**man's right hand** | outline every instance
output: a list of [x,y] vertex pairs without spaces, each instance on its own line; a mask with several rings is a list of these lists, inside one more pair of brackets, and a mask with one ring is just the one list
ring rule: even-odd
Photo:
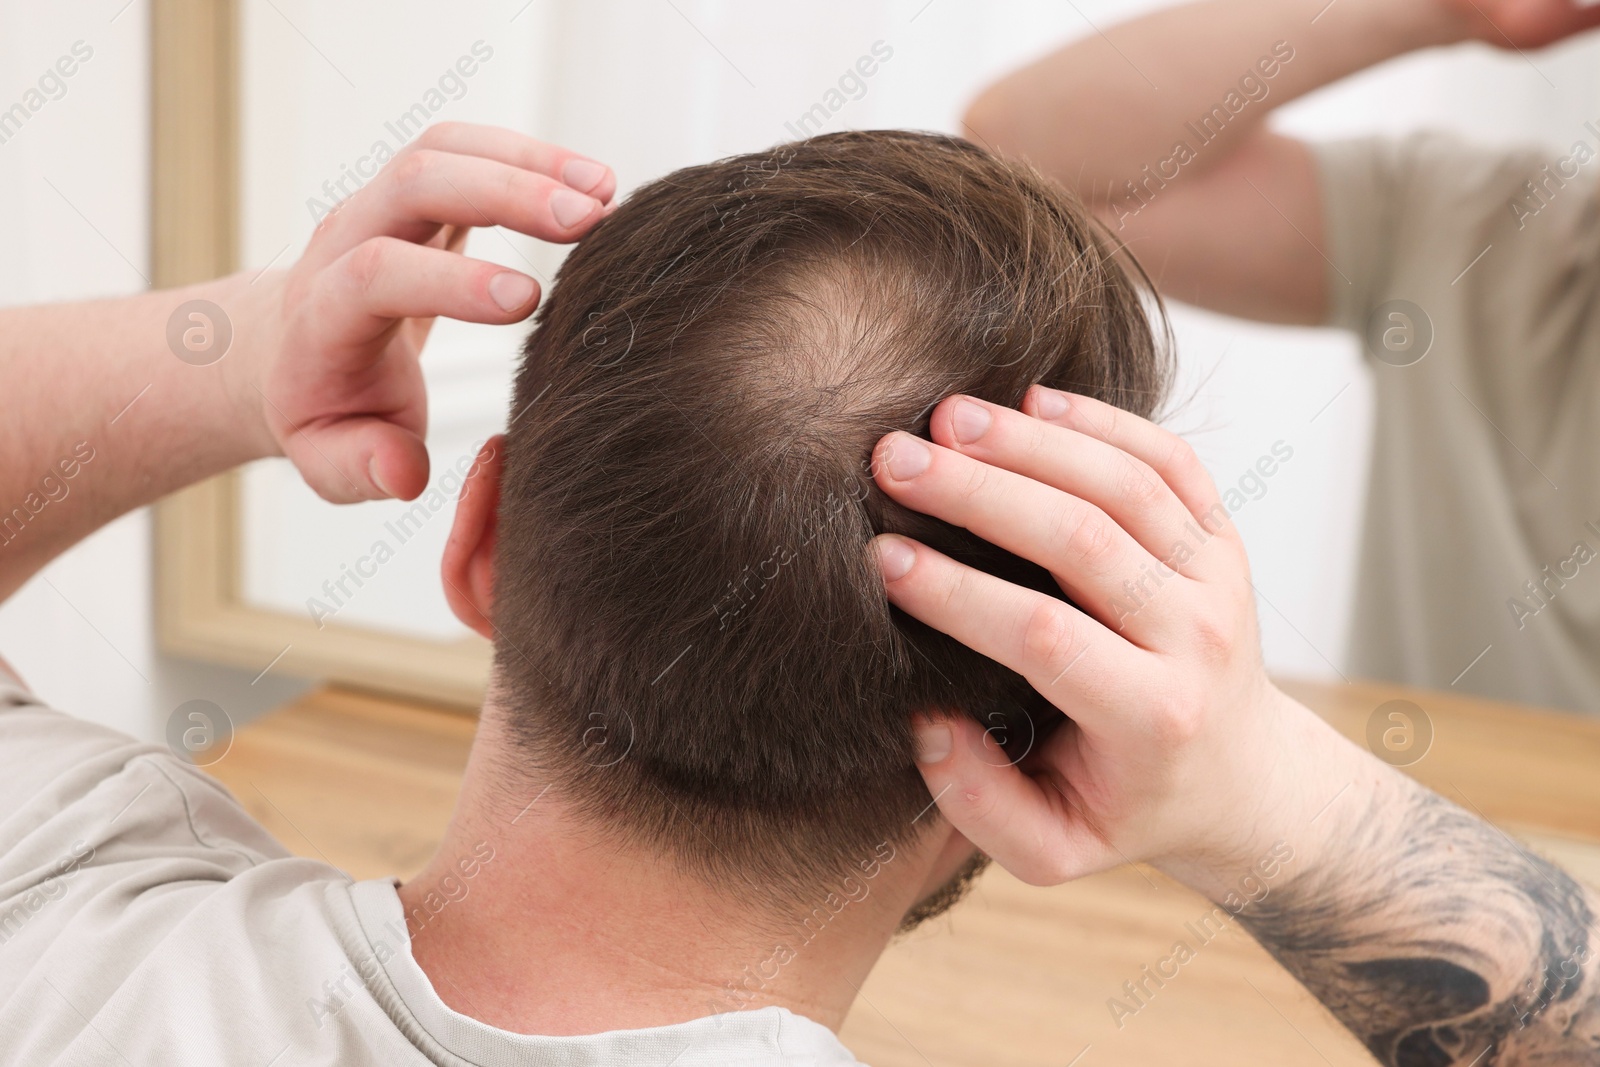
[[[1050,570],[1072,602],[1016,587],[900,537],[879,538],[889,596],[899,608],[1022,674],[1070,718],[1018,766],[1006,763],[977,722],[942,717],[920,725],[921,769],[946,818],[973,843],[1023,880],[1048,885],[1129,861],[1149,860],[1207,892],[1233,883],[1281,839],[1305,851],[1311,818],[1355,775],[1363,754],[1272,685],[1263,670],[1246,553],[1211,480],[1187,443],[1155,425],[1091,399],[1034,388],[1020,412],[960,396],[944,401],[932,416],[933,445],[899,433],[885,438],[877,452],[877,481],[899,503],[949,521]],[[1388,771],[1366,756],[1367,774]]]
[[[890,599],[903,610],[1021,673],[1070,718],[1015,766],[974,722],[943,717],[920,725],[921,770],[944,816],[972,842],[1025,881],[1052,884],[1123,862],[1148,861],[1223,905],[1385,1064],[1498,1065],[1592,1063],[1600,1043],[1600,954],[1591,949],[1600,900],[1564,871],[1519,847],[1510,837],[1357,748],[1269,683],[1261,666],[1248,564],[1211,481],[1186,444],[1150,423],[1091,400],[1035,388],[1020,413],[962,397],[944,401],[932,416],[933,445],[896,433],[884,439],[875,455],[878,483],[900,503],[960,525],[1051,570],[1073,603],[1003,582],[898,536],[877,541]],[[1256,875],[1273,878],[1269,893],[1241,890]]]

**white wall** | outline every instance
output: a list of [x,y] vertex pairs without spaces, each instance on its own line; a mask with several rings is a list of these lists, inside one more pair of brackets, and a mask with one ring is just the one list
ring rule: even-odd
[[[37,4],[6,0],[0,4],[0,110],[22,100],[43,73],[80,41],[92,52],[55,99],[47,99],[0,151],[0,302],[16,304],[130,294],[146,288],[149,271],[148,5],[141,0],[92,0],[71,4]],[[114,523],[61,557],[0,608],[0,651],[38,692],[62,709],[152,739],[162,736],[166,717],[180,702],[196,697],[210,698],[241,718],[286,698],[300,687],[268,678],[252,689],[249,675],[170,661],[155,651],[151,613],[149,513],[140,510]]]

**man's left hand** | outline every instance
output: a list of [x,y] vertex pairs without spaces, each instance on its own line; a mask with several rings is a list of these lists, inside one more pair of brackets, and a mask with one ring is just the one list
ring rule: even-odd
[[266,321],[236,323],[236,328],[263,340],[239,386],[246,411],[258,407],[268,433],[319,496],[334,502],[416,497],[427,485],[429,464],[424,442],[427,408],[419,357],[435,316],[496,325],[520,321],[535,309],[541,292],[534,278],[460,252],[471,227],[500,225],[540,239],[564,243],[578,240],[606,215],[617,184],[611,169],[574,153],[501,128],[451,123],[431,127],[321,223],[297,264],[272,280],[282,300],[257,302]]

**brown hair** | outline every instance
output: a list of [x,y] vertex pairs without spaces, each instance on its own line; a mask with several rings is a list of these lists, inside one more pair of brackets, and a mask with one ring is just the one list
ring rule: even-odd
[[1012,581],[1061,595],[1045,571],[954,527],[894,505],[873,485],[866,459],[878,436],[895,428],[926,435],[930,407],[956,391],[1014,407],[1033,382],[1073,390],[1148,415],[1166,388],[1170,357],[1149,326],[1155,300],[1141,274],[1125,271],[1083,208],[1063,189],[1029,169],[947,136],[880,130],[829,135],[681,170],[639,189],[571,253],[529,339],[515,385],[500,517],[495,608],[498,699],[520,744],[597,824],[714,878],[789,901],[813,893],[873,856],[875,845],[910,841],[930,798],[913,764],[910,718],[918,709],[954,709],[1005,732],[1018,752],[1055,713],[1018,675],[890,608],[868,543],[876,532],[897,531]]

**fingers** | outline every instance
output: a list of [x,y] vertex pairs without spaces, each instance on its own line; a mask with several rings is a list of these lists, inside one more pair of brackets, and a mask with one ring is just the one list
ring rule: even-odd
[[1149,670],[1145,653],[1065,601],[1021,587],[955,561],[908,538],[882,534],[875,542],[889,599],[896,607],[983,655],[1019,673],[1050,702],[1089,727],[1105,720],[1105,709],[1138,698],[1133,688]]
[[390,420],[376,416],[344,418],[324,424],[302,427],[284,440],[284,452],[312,488],[323,498],[336,504],[386,498],[413,499],[426,487],[430,462],[422,436]]
[[417,148],[482,157],[557,179],[578,192],[587,194],[603,204],[609,202],[615,194],[617,183],[614,173],[605,165],[559,146],[549,144],[507,129],[477,124],[446,122],[429,127],[415,142]]
[[317,276],[316,286],[307,296],[308,311],[319,330],[319,339],[333,346],[359,346],[376,339],[392,328],[395,319],[443,316],[471,322],[502,324],[520,321],[533,311],[539,299],[539,287],[532,278],[489,262],[471,259],[448,250],[412,243],[392,237],[378,237],[357,246]]
[[1146,462],[1097,438],[971,397],[957,396],[942,401],[931,417],[931,434],[937,442],[956,451],[1058,489],[1098,506],[1154,557],[1169,567],[1190,576],[1219,573],[1222,564],[1215,553],[1195,553],[1189,550],[1206,537],[1187,508],[1157,472]]
[[903,432],[883,438],[873,456],[876,482],[899,503],[964,528],[990,542],[1047,568],[1068,593],[1098,618],[1137,641],[1156,635],[1172,614],[1141,614],[1136,608],[1161,588],[1179,586],[1189,580],[1162,565],[1099,507],[1026,476],[988,464]]
[[1074,810],[1068,797],[1048,773],[1035,779],[1005,760],[994,760],[979,723],[952,717],[917,724],[919,769],[942,815],[973,844],[1021,880],[1036,885],[1052,885],[1117,865],[1121,858]]
[[442,226],[502,226],[545,240],[562,243],[575,241],[603,216],[602,202],[544,174],[492,159],[419,148],[402,153],[371,183],[325,220],[301,260],[317,267],[332,261],[369,239],[386,236],[412,242],[428,242]]
[[1132,414],[1091,398],[1036,386],[1024,397],[1022,412],[1046,422],[1094,437],[1144,462],[1157,473],[1209,533],[1224,533],[1232,537],[1228,515],[1212,480],[1191,447],[1178,436]]

